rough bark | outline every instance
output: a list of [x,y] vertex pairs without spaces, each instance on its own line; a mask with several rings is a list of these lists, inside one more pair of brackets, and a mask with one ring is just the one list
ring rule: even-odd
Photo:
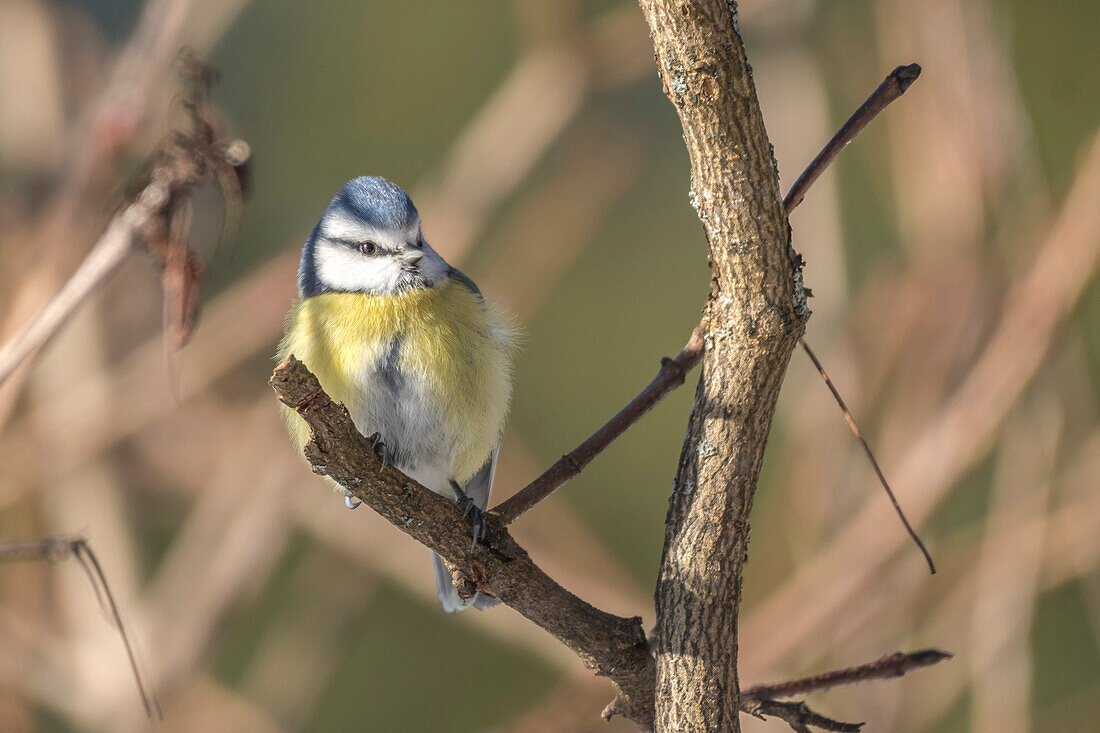
[[691,198],[705,229],[713,278],[706,308],[706,352],[668,513],[664,549],[656,592],[657,624],[654,648],[657,662],[656,725],[660,731],[737,731],[740,705],[737,672],[737,618],[752,501],[778,393],[789,358],[809,315],[778,187],[778,177],[736,21],[736,3],[717,0],[639,0],[651,29],[660,76],[681,120],[692,171]]

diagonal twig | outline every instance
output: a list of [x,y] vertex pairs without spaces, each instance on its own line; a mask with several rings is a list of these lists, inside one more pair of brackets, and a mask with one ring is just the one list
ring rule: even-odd
[[136,202],[113,218],[102,236],[78,269],[33,321],[0,347],[0,384],[4,383],[24,361],[36,353],[52,339],[75,312],[125,261],[136,249],[138,233],[153,217],[153,212],[166,199],[166,192],[162,186],[151,187]]
[[528,485],[492,510],[506,526],[555,491],[576,475],[601,452],[653,407],[657,402],[684,382],[686,374],[700,361],[704,350],[703,330],[701,326],[695,329],[686,345],[676,357],[662,359],[661,369],[651,383],[613,418],[574,450],[564,456]]
[[559,640],[582,659],[585,665],[615,683],[623,714],[644,727],[652,726],[656,670],[639,617],[624,618],[599,610],[570,593],[544,573],[495,518],[490,521],[486,535],[471,548],[468,522],[457,504],[427,489],[390,466],[383,466],[370,441],[359,433],[344,407],[332,401],[305,365],[292,356],[275,370],[270,383],[283,403],[298,413],[309,426],[311,436],[303,451],[315,474],[328,476],[412,538],[431,549],[473,581],[478,589],[498,598]]
[[76,559],[88,578],[98,602],[119,632],[122,640],[133,675],[147,715],[153,719],[164,719],[156,693],[146,687],[133,645],[124,624],[117,604],[98,559],[84,537],[57,536],[19,540],[0,540],[0,561],[57,560],[70,556]]
[[859,132],[891,103],[900,97],[919,76],[922,69],[917,63],[896,67],[838,131],[798,177],[784,198],[784,206],[789,214],[802,202],[808,189],[835,158]]
[[807,342],[802,338],[800,344],[804,351],[813,363],[843,414],[851,431],[863,450],[902,524],[923,555],[932,574],[936,573],[935,565],[930,553],[922,540],[909,522],[873,453],[839,391],[834,384],[818,358]]
[[909,653],[896,653],[865,664],[774,684],[756,685],[742,691],[743,695],[759,698],[787,698],[797,696],[863,681],[899,677],[913,670],[933,665],[943,660],[951,658],[951,654],[934,649],[928,649]]

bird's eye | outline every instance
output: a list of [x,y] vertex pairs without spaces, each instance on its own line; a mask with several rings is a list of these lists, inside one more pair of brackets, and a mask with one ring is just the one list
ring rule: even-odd
[[367,255],[373,254],[376,250],[376,245],[372,242],[359,243],[358,248],[362,254]]
[[414,242],[414,247],[418,248],[423,248],[424,244],[424,240],[422,234],[418,236],[418,237],[415,243]]

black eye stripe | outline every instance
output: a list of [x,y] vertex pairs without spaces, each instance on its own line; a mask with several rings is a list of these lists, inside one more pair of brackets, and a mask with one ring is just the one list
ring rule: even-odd
[[329,241],[355,249],[364,254],[372,254],[380,250],[379,245],[372,241],[362,241],[343,238],[329,237]]

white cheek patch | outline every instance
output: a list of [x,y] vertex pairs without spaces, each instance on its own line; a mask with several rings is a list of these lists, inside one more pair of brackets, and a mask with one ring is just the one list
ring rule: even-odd
[[389,292],[396,289],[401,275],[401,265],[394,257],[386,256],[370,257],[348,247],[325,242],[320,242],[315,252],[315,266],[318,279],[324,285],[333,290],[355,292]]

